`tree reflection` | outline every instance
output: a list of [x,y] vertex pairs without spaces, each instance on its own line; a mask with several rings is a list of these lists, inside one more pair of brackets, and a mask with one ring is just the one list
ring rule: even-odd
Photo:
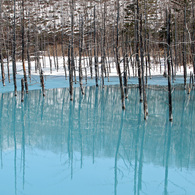
[[123,120],[125,113],[125,111],[122,111],[121,116],[121,121],[120,128],[118,134],[118,138],[116,150],[115,155],[115,164],[114,168],[115,182],[115,186],[114,184],[115,188],[114,189],[115,195],[117,195],[117,186],[118,182],[117,177],[117,173],[118,169],[117,165],[118,157],[119,150],[121,139],[123,128]]
[[[91,164],[95,166],[99,159],[112,159],[114,163],[114,193],[119,193],[119,188],[122,180],[119,173],[123,173],[126,178],[130,178],[128,184],[131,188],[128,192],[136,194],[142,194],[145,189],[143,182],[146,176],[144,171],[145,167],[149,164],[157,165],[161,167],[165,167],[164,177],[162,177],[164,184],[162,190],[165,195],[168,193],[169,169],[172,165],[178,168],[195,168],[194,118],[194,97],[192,91],[189,101],[185,101],[186,97],[183,91],[175,90],[173,97],[174,102],[173,107],[174,120],[172,126],[167,120],[167,106],[165,106],[166,99],[163,91],[155,91],[148,88],[150,99],[149,97],[148,105],[150,115],[146,124],[142,119],[142,107],[139,102],[138,93],[138,89],[132,88],[129,92],[129,98],[126,103],[126,111],[122,112],[120,101],[120,91],[117,85],[103,88],[89,87],[85,89],[85,96],[81,95],[79,88],[75,88],[73,102],[69,102],[69,91],[66,89],[60,89],[48,90],[47,95],[43,98],[40,91],[30,91],[23,104],[21,104],[20,99],[14,98],[12,93],[4,94],[0,94],[0,135],[1,167],[3,171],[5,164],[4,153],[10,149],[13,153],[14,164],[15,194],[17,193],[17,187],[21,186],[25,189],[26,185],[25,178],[30,175],[30,171],[26,164],[26,160],[29,146],[32,150],[49,151],[56,155],[60,154],[62,159],[66,155],[64,162],[69,161],[69,165],[64,164],[68,170],[68,177],[72,179],[76,177],[75,164],[79,161],[79,168],[83,170],[86,164],[85,160],[90,159]],[[21,149],[22,181],[16,181],[20,171],[17,160],[17,156]]]
[[168,178],[169,162],[170,151],[171,145],[171,140],[172,126],[171,122],[167,121],[167,127],[166,127],[168,130],[168,137],[166,150],[166,154],[165,169],[165,175],[164,190],[164,195],[167,195],[168,193],[168,188],[167,190],[168,186]]

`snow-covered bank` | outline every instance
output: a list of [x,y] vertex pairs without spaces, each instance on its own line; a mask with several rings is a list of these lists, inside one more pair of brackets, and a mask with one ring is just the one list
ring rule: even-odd
[[[69,87],[69,80],[65,78],[65,73],[63,65],[63,58],[58,56],[58,63],[59,67],[58,72],[53,66],[51,72],[50,67],[50,62],[48,57],[43,57],[40,61],[44,73],[45,85],[46,89],[58,88],[62,88]],[[151,76],[152,74],[151,80],[148,76],[148,85],[167,85],[167,78],[163,77],[164,70],[164,66],[161,66],[161,71],[159,66],[152,66],[151,71]],[[89,86],[95,85],[94,70],[93,71],[93,79],[91,79],[90,74],[90,69],[87,60],[83,58],[82,62],[83,70],[83,83],[84,87]],[[29,90],[41,89],[39,74],[39,71],[35,72],[35,62],[31,62],[31,82],[28,78]],[[10,72],[11,72],[10,76],[11,82],[8,82],[8,74],[7,68],[6,61],[4,61],[5,79],[5,86],[0,85],[0,93],[2,93],[14,91],[13,79],[11,63],[10,64]],[[105,85],[114,85],[119,84],[119,80],[116,71],[115,64],[112,59],[109,59],[110,62],[109,77],[105,78]],[[17,62],[17,87],[19,92],[21,89],[21,79],[23,76],[22,62]],[[184,68],[180,67],[176,74],[177,76],[175,82],[172,84],[174,85],[183,83],[183,69]],[[138,80],[137,77],[134,77],[132,68],[130,68],[130,77],[128,80],[128,84],[138,84]],[[74,87],[79,87],[78,78],[78,68],[76,68],[77,81],[76,85],[74,82]],[[193,69],[189,65],[187,69],[188,77],[190,73]],[[85,78],[85,67],[87,72],[87,84]],[[66,59],[66,70],[68,76],[67,57]],[[101,77],[101,64],[99,64],[99,72]],[[101,85],[101,79],[99,76],[99,85]],[[123,65],[121,62],[121,68],[123,72]],[[27,68],[27,61],[26,63],[26,70]],[[189,83],[189,77],[187,81]],[[55,59],[51,58],[53,62],[53,60]],[[52,64],[54,65],[54,61]],[[42,65],[45,64],[45,66]]]

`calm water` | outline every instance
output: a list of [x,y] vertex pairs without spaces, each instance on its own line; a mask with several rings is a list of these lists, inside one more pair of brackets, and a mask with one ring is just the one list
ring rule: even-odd
[[149,119],[144,123],[142,106],[139,102],[139,91],[133,87],[129,92],[129,98],[126,102],[126,112],[121,111],[120,91],[118,86],[107,86],[103,89],[92,87],[86,88],[86,95],[82,96],[79,89],[75,89],[74,101],[70,103],[68,89],[60,89],[48,90],[45,98],[41,96],[41,91],[30,91],[28,96],[25,96],[25,102],[21,104],[19,95],[16,99],[11,93],[0,94],[0,194],[5,195],[23,194],[30,195],[65,195],[98,195],[102,194],[109,195],[144,194],[153,195],[166,194],[177,195],[184,194],[191,195],[195,194],[195,95],[193,90],[190,96],[181,90],[174,90],[173,95],[173,123],[169,123],[168,116],[167,94],[166,90],[148,90]]

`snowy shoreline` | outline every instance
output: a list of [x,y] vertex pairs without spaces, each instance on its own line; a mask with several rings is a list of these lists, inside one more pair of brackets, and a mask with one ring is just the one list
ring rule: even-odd
[[[49,62],[49,57],[45,57],[40,60],[44,76],[45,84],[45,89],[61,88],[65,88],[69,87],[69,78],[65,79],[65,74],[63,64],[63,57],[58,57],[59,68],[58,71],[52,66],[52,72],[50,71]],[[160,66],[155,66],[153,65],[151,69],[151,77],[153,78],[148,77],[148,85],[163,85],[163,86],[167,85],[167,78],[163,77],[164,70],[164,66],[161,66],[161,73],[160,70]],[[40,90],[41,88],[39,75],[39,71],[35,72],[35,63],[34,60],[31,64],[31,83],[28,77],[29,90]],[[115,85],[119,84],[119,81],[115,66],[115,64],[112,60],[110,63],[110,69],[109,78],[105,78],[105,85]],[[8,82],[7,67],[6,65],[7,61],[4,61],[5,79],[5,86],[0,85],[0,93],[13,92],[14,90],[13,80],[13,76],[11,73],[10,76],[11,83]],[[85,74],[85,69],[83,72],[83,87],[91,86],[95,85],[95,78],[91,79],[90,74],[90,69],[87,65],[87,63],[84,58],[83,63],[84,68],[86,68],[87,72],[87,84],[85,79],[86,75]],[[23,78],[22,62],[18,61],[17,64],[17,76],[16,74],[17,82],[17,90],[21,92],[21,78]],[[172,86],[179,84],[183,84],[183,67],[180,67],[176,74],[176,79]],[[133,76],[132,71],[132,66],[130,69],[130,79],[128,79],[128,84],[138,84],[138,78]],[[188,66],[187,71],[188,77],[193,70],[192,66]],[[76,69],[77,80],[77,84],[74,83],[74,87],[79,87],[78,79],[78,70]],[[68,72],[67,61],[68,60],[66,57],[66,70],[68,76]],[[101,78],[99,74],[99,86],[101,86]],[[12,74],[12,65],[10,61],[10,71]],[[123,72],[123,65],[121,62],[121,68]],[[101,69],[99,64],[99,71],[101,75],[101,70]],[[45,67],[43,66],[43,62],[47,66]],[[187,83],[189,82],[189,78],[187,78]],[[27,61],[26,64],[26,71],[27,69]],[[94,69],[93,72],[94,75]]]

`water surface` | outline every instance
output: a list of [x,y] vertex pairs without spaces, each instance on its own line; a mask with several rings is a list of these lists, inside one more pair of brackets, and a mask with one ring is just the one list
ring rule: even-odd
[[143,106],[139,101],[139,92],[137,88],[129,88],[129,97],[126,101],[126,109],[123,113],[121,109],[120,91],[118,86],[104,86],[106,88],[86,87],[84,96],[81,95],[79,88],[75,88],[73,103],[69,101],[69,89],[55,89],[47,90],[45,99],[39,90],[31,91],[25,97],[24,103],[20,103],[20,94],[16,99],[12,93],[0,94],[0,192],[4,195],[22,194],[31,195],[55,194],[82,195],[94,195],[104,194],[108,195],[143,194],[155,195],[160,194],[187,194],[191,195],[195,193],[195,117],[194,90],[190,96],[182,90],[173,90],[173,124],[168,121],[167,89],[148,89],[147,95],[148,99],[149,115],[147,122],[143,121]]

